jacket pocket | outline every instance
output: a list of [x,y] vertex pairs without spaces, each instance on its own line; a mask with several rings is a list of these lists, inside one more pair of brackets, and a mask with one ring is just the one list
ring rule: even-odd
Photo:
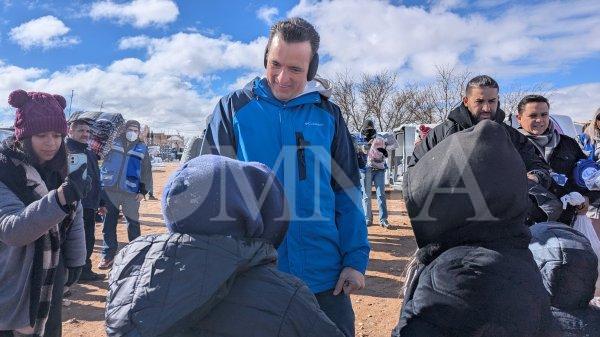
[[310,145],[310,143],[304,139],[302,132],[295,132],[296,139],[297,155],[298,170],[299,180],[301,181],[306,179],[306,157],[305,150],[306,152],[306,147]]

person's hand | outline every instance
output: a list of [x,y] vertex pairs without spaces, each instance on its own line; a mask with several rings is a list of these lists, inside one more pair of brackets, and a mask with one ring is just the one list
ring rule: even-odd
[[336,296],[342,292],[342,290],[348,295],[353,293],[364,288],[365,286],[365,278],[363,274],[356,270],[350,267],[345,267],[340,274],[340,276],[334,290],[333,295]]
[[65,286],[69,287],[70,286],[78,281],[80,276],[82,272],[83,267],[82,266],[80,267],[68,267],[67,269],[68,275],[67,280],[65,284]]
[[57,190],[60,202],[64,205],[70,204],[78,201],[82,199],[85,194],[86,183],[83,177],[83,173],[88,165],[84,164],[76,170],[68,175],[63,183]]
[[589,206],[589,198],[585,196],[584,195],[585,201],[585,202],[576,207],[577,211],[577,214],[586,214],[588,210]]
[[136,198],[137,203],[138,202],[140,202],[144,199],[144,195],[140,193],[138,193],[135,198]]
[[527,173],[527,178],[530,180],[534,181],[535,183],[539,183],[539,179],[536,174],[531,173]]
[[107,208],[103,206],[98,208],[98,212],[101,216],[105,216],[107,213]]

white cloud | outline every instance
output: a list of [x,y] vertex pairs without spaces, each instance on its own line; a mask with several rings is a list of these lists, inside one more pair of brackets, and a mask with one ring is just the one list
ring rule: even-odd
[[169,37],[157,39],[153,39],[143,36],[130,37],[122,39],[119,44],[119,48],[123,49],[138,48],[146,48],[149,57],[142,65],[138,64],[136,68],[146,74],[154,75],[163,74],[169,74],[197,79],[201,79],[207,75],[221,70],[234,69],[261,69],[265,46],[267,41],[266,37],[260,37],[248,43],[233,40],[226,36],[215,38],[208,37],[199,33],[178,33]]
[[[529,5],[510,5],[490,18],[475,13],[465,16],[452,12],[452,8],[463,6],[460,1],[450,0],[435,1],[430,11],[425,7],[397,5],[384,1],[367,2],[359,0],[335,1],[311,1],[301,0],[286,16],[302,16],[315,24],[321,36],[321,55],[329,55],[329,61],[323,63],[320,72],[327,76],[349,68],[356,74],[363,72],[371,73],[386,70],[405,72],[415,76],[414,80],[428,80],[435,72],[435,65],[445,64],[467,67],[474,72],[487,72],[497,74],[501,77],[514,78],[522,75],[556,71],[583,57],[597,55],[600,51],[600,27],[597,23],[600,19],[600,1],[584,0],[575,2],[559,1]],[[487,1],[492,7],[502,1]]]
[[551,113],[567,115],[571,116],[576,121],[587,121],[593,118],[595,112],[600,106],[600,82],[596,82],[594,83],[589,83],[560,88],[549,93],[549,99],[551,106]]
[[25,49],[29,49],[33,47],[41,47],[45,49],[55,48],[79,43],[79,39],[75,37],[65,35],[71,30],[62,21],[53,16],[45,16],[27,22],[11,29],[9,33],[10,39]]
[[244,88],[250,81],[257,77],[262,77],[264,74],[260,72],[251,72],[243,75],[239,77],[232,83],[228,85],[227,90],[229,91],[233,91]]
[[97,20],[105,18],[109,19],[113,19],[122,24],[130,24],[138,28],[147,27],[153,25],[164,25],[175,21],[179,14],[179,10],[176,4],[170,0],[135,0],[125,4],[116,3],[109,0],[94,3],[91,8],[90,15],[93,19]]
[[275,7],[262,6],[256,13],[258,18],[259,18],[269,25],[272,25],[274,21],[274,18],[279,14],[279,10]]
[[73,110],[80,109],[98,110],[102,101],[103,111],[120,112],[127,118],[135,118],[155,129],[177,131],[186,134],[198,134],[204,129],[206,116],[212,111],[219,97],[209,91],[205,94],[199,94],[191,83],[174,76],[161,76],[155,77],[136,74],[129,74],[93,66],[74,66],[68,69],[49,74],[43,70],[35,68],[22,68],[0,63],[0,107],[1,114],[0,125],[7,125],[13,122],[14,115],[10,111],[12,110],[7,103],[7,98],[10,92],[19,88],[29,91],[40,91],[61,94],[68,100],[72,89],[74,89]]

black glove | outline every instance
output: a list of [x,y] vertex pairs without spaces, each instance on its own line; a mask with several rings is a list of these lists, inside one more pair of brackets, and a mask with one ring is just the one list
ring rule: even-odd
[[70,286],[78,281],[80,276],[82,272],[83,266],[79,266],[81,267],[68,267],[67,269],[68,275],[67,280],[65,284],[65,286],[70,287]]
[[68,175],[62,185],[64,196],[67,204],[71,204],[80,200],[84,197],[85,194],[86,182],[83,177],[83,171],[86,169],[87,165],[83,164],[76,170]]

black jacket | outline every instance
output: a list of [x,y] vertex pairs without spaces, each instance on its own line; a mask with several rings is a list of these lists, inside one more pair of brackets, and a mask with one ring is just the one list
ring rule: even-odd
[[275,248],[267,241],[255,239],[240,240],[223,236],[191,235],[174,233],[141,237],[131,242],[117,256],[110,274],[106,311],[106,329],[108,336],[148,337],[152,336],[185,337],[273,336],[290,337],[302,336],[311,337],[324,336],[343,337],[343,335],[320,308],[314,296],[303,282],[291,275],[278,271],[276,267],[277,255]]
[[592,248],[588,239],[578,231],[563,224],[550,222],[538,224],[531,227],[532,239],[529,247],[538,266],[541,271],[544,287],[550,296],[552,308],[552,315],[556,324],[554,329],[560,332],[560,337],[600,337],[600,308],[588,305],[594,294],[595,285],[598,275],[598,259]]
[[[439,143],[450,135],[470,128],[475,125],[467,108],[462,104],[450,112],[446,121],[432,129],[424,140],[415,146],[414,150],[408,165],[410,167],[414,166],[424,155]],[[542,185],[547,186],[550,184],[549,166],[537,154],[535,147],[531,144],[527,138],[515,129],[503,122],[505,115],[504,111],[498,108],[494,121],[503,126],[507,131],[514,146],[520,155],[528,172],[536,173]]]
[[[566,175],[567,179],[565,186],[560,186],[553,179],[549,190],[559,199],[563,196],[571,192],[578,192],[585,196],[591,197],[595,194],[585,188],[579,187],[575,182],[573,175],[573,171],[576,165],[579,160],[587,158],[576,141],[570,137],[564,135],[560,135],[560,140],[557,146],[552,153],[547,161],[553,172]],[[576,214],[575,207],[568,205],[557,221],[571,226]],[[536,146],[536,152],[542,156]]]
[[392,336],[446,336],[450,337],[473,336],[546,336],[545,327],[551,320],[549,299],[542,284],[540,273],[528,248],[531,236],[525,222],[529,207],[525,164],[513,146],[511,135],[505,127],[492,121],[482,121],[472,128],[452,135],[424,155],[411,170],[405,173],[403,191],[407,210],[418,246],[416,271],[409,279],[399,323]]
[[66,143],[67,149],[70,154],[83,153],[87,155],[87,175],[91,185],[91,189],[87,192],[86,196],[82,200],[82,204],[83,208],[96,209],[100,206],[101,183],[100,185],[100,172],[98,162],[98,157],[94,152],[89,149],[87,144],[81,143],[71,138],[67,138]]

